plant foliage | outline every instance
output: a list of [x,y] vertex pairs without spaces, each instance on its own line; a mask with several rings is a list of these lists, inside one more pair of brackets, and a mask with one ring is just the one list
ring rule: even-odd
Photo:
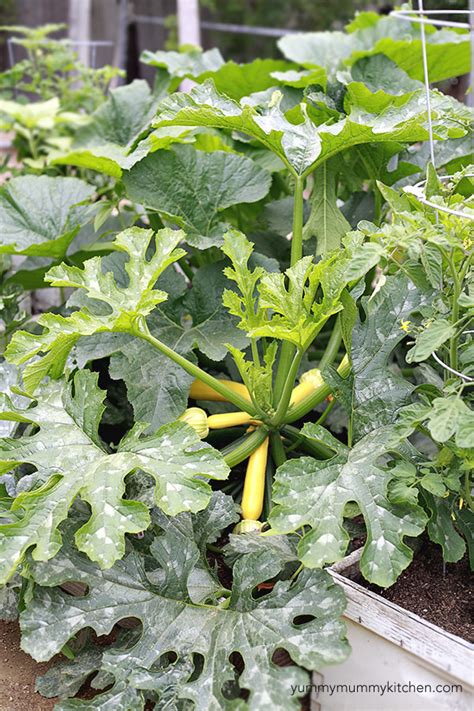
[[[473,245],[474,188],[470,151],[471,111],[456,99],[431,89],[431,116],[427,114],[418,28],[393,18],[363,12],[342,32],[289,34],[278,42],[283,58],[227,63],[218,50],[146,51],[141,59],[157,71],[153,90],[142,80],[105,92],[110,72],[79,71],[74,80],[56,61],[70,55],[48,36],[56,28],[18,29],[30,59],[2,75],[0,119],[15,135],[16,165],[0,191],[0,318],[2,330],[0,372],[0,613],[9,620],[19,612],[23,647],[37,662],[63,656],[36,684],[41,694],[57,698],[56,709],[297,709],[310,672],[344,660],[349,653],[343,622],[344,595],[325,569],[362,541],[360,572],[368,582],[388,588],[411,563],[415,539],[430,539],[451,564],[472,553],[474,436]],[[469,71],[469,35],[426,26],[430,78],[436,83]],[[14,75],[38,101],[10,95]],[[437,170],[427,159],[430,120]],[[190,92],[178,91],[183,78],[195,81]]]

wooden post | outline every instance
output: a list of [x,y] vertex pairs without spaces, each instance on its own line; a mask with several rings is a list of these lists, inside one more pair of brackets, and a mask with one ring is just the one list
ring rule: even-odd
[[117,30],[116,53],[116,63],[119,68],[125,69],[126,64],[127,38],[128,16],[128,0],[118,0],[118,15]]
[[200,19],[199,8],[199,0],[177,0],[178,37],[180,45],[186,44],[201,45]]
[[68,18],[69,28],[69,37],[72,43],[80,43],[75,47],[80,62],[86,66],[89,66],[90,60],[90,46],[87,44],[90,40],[91,24],[91,0],[69,0],[69,14]]
[[[199,9],[199,0],[177,0],[178,39],[179,46],[188,44],[201,46],[200,18]],[[181,83],[180,90],[184,92],[189,92],[196,83],[189,79],[184,79]]]

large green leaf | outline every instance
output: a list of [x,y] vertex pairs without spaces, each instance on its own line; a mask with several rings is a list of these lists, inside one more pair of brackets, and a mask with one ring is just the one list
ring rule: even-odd
[[351,407],[354,420],[354,436],[358,438],[374,429],[395,421],[399,410],[406,402],[408,397],[414,388],[414,384],[406,380],[390,366],[391,355],[394,349],[406,335],[401,326],[419,307],[426,303],[429,296],[418,289],[400,272],[396,276],[388,277],[382,288],[372,298],[361,300],[366,317],[355,324],[352,334],[352,347],[351,356],[353,376],[353,388]]
[[[431,83],[438,82],[464,74],[469,72],[470,62],[469,36],[467,33],[459,34],[450,30],[443,30],[438,32],[426,33],[427,64],[429,80]],[[380,54],[384,54],[408,74],[413,79],[423,81],[422,44],[419,38],[403,39],[396,39],[388,37],[383,37],[376,42],[376,44],[364,50],[355,49],[350,61],[356,61],[363,57]],[[406,30],[406,23],[402,23]]]
[[323,255],[339,247],[343,236],[352,228],[337,205],[337,171],[330,160],[321,166],[313,174],[314,183],[311,195],[311,213],[304,227],[303,237],[308,240],[311,236],[316,236],[317,254]]
[[[155,309],[147,320],[150,332],[168,346],[192,362],[195,358],[193,352],[196,348],[213,360],[222,360],[227,352],[225,342],[244,349],[248,342],[246,336],[236,327],[236,323],[223,306],[222,299],[224,290],[229,289],[230,284],[223,274],[221,262],[198,269],[194,276],[191,288],[187,288],[185,280],[171,269],[159,278],[157,285],[168,293],[168,301]],[[125,380],[129,399],[133,406],[136,419],[149,422],[152,429],[180,417],[187,405],[189,388],[193,379],[179,366],[145,342],[122,333],[99,333],[88,338],[78,341],[73,350],[72,355],[79,368],[92,360],[111,356],[110,373],[113,378]],[[112,271],[119,287],[127,283],[123,255],[115,253],[103,258],[103,269]],[[71,305],[82,307],[89,306],[89,300],[77,291],[70,300]]]
[[75,533],[76,546],[103,567],[110,567],[125,551],[124,533],[143,531],[149,524],[148,508],[142,503],[124,499],[125,477],[132,471],[138,469],[148,473],[155,481],[154,503],[173,515],[185,510],[198,511],[207,505],[211,491],[204,478],[225,478],[229,470],[220,454],[200,441],[193,429],[181,422],[173,423],[146,437],[140,436],[147,425],[138,425],[123,439],[115,453],[108,453],[98,434],[98,427],[103,411],[104,393],[97,388],[97,375],[85,370],[76,373],[73,385],[66,386],[54,382],[44,389],[35,405],[27,409],[15,407],[10,401],[5,400],[0,418],[35,424],[40,432],[19,439],[5,438],[0,441],[0,472],[4,472],[21,463],[27,463],[37,468],[40,487],[20,494],[12,504],[14,520],[0,527],[1,569],[0,579],[4,582],[11,576],[29,548],[34,546],[33,557],[37,560],[49,560],[60,550],[62,541],[57,527],[67,516],[74,499],[79,496],[91,506],[91,518]]
[[100,106],[92,116],[91,122],[76,132],[75,146],[85,146],[105,144],[113,144],[119,146],[127,146],[132,142],[151,118],[158,99],[153,95],[147,82],[143,80],[136,80],[131,83],[112,90],[107,101]]
[[135,80],[131,84],[112,90],[106,102],[96,110],[88,124],[76,132],[75,140],[71,150],[64,154],[52,154],[51,163],[55,165],[70,165],[93,170],[118,178],[122,176],[123,170],[129,169],[150,151],[168,147],[176,140],[186,140],[183,131],[172,131],[165,135],[158,132],[141,141],[136,150],[132,150],[136,141],[151,119],[161,96],[153,94],[145,80]]
[[[259,305],[269,311],[260,313],[259,323],[248,331],[249,335],[257,337],[271,337],[289,341],[304,350],[309,346],[325,322],[342,308],[339,299],[342,290],[346,284],[345,271],[347,260],[333,253],[315,265],[310,257],[303,258],[283,274],[279,273],[266,274],[261,280],[258,287],[259,295]],[[315,300],[319,288],[323,296],[319,300]]]
[[222,151],[208,152],[198,151],[189,146],[177,146],[173,150],[156,152],[146,157],[123,176],[128,196],[133,200],[159,213],[181,227],[187,232],[186,240],[195,247],[204,248],[221,244],[223,235],[228,227],[219,220],[219,212],[235,204],[257,202],[268,193],[271,183],[270,174],[256,165],[250,158]]
[[347,32],[317,32],[295,33],[282,37],[278,42],[278,47],[287,58],[309,68],[316,66],[325,67],[328,72],[334,75],[337,69],[342,67],[347,59],[357,50],[369,50],[377,46],[377,42],[382,38],[403,39],[408,46],[412,40],[419,32],[416,26],[391,17],[383,17],[375,13],[362,13],[357,15],[354,21],[345,28]]
[[[182,514],[169,518],[155,509],[152,516],[154,532],[161,534],[153,537],[149,550],[147,575],[151,583],[157,582],[162,590],[175,589],[177,598],[190,600],[195,603],[215,604],[227,593],[218,580],[215,572],[206,560],[207,545],[215,542],[220,536],[223,529],[235,523],[239,519],[233,499],[221,493],[214,493],[206,509],[196,515]],[[58,708],[108,708],[106,702],[115,707],[131,709],[130,703],[136,703],[136,708],[143,709],[143,698],[138,689],[149,690],[158,695],[161,703],[176,697],[180,686],[190,675],[193,669],[192,658],[183,658],[175,664],[154,665],[153,672],[134,669],[134,657],[128,661],[123,655],[120,667],[111,675],[107,668],[114,653],[120,653],[124,645],[129,646],[140,638],[140,628],[120,634],[117,643],[107,647],[88,647],[71,662],[66,660],[52,667],[44,676],[37,680],[36,689],[43,695],[49,697],[73,697],[88,676],[100,670],[91,683],[95,689],[104,689],[115,682],[112,691],[101,693],[95,700],[64,702],[60,703]],[[125,677],[133,673],[135,683]],[[159,560],[163,560],[163,567],[156,567]]]
[[345,243],[345,250],[335,250],[327,254],[315,265],[310,257],[305,257],[283,274],[274,273],[263,276],[258,286],[260,296],[259,307],[267,308],[268,312],[262,316],[258,313],[260,324],[248,330],[250,336],[267,336],[284,339],[305,350],[330,316],[342,310],[343,306],[342,300],[343,290],[349,282],[360,280],[372,266],[380,260],[380,250],[373,245],[359,243],[355,240],[347,239]]
[[[243,349],[248,342],[244,334],[236,326],[235,321],[222,305],[222,295],[229,283],[222,273],[222,264],[218,263],[199,269],[194,277],[192,287],[153,311],[148,320],[150,332],[178,353],[192,359],[192,352],[196,348],[213,360],[222,360],[227,354],[226,343]],[[110,371],[112,378],[122,378],[127,386],[128,396],[133,406],[136,418],[148,422],[155,427],[178,417],[186,407],[189,388],[193,379],[182,369],[145,342],[135,340],[122,348],[111,358]],[[112,351],[118,349],[112,344]]]
[[155,238],[155,253],[147,260],[147,251],[152,241],[153,231],[134,227],[120,233],[114,243],[115,249],[125,253],[129,258],[125,266],[129,281],[126,287],[118,287],[111,272],[103,273],[102,258],[96,257],[85,262],[82,268],[72,267],[62,264],[51,269],[45,278],[54,286],[63,286],[84,289],[91,301],[99,302],[103,310],[96,312],[86,307],[66,317],[50,313],[43,314],[37,321],[45,330],[38,335],[22,331],[15,333],[6,352],[8,359],[16,364],[26,363],[39,353],[44,353],[43,357],[29,364],[23,372],[24,386],[32,392],[47,373],[56,378],[62,374],[70,350],[80,337],[102,332],[131,332],[137,320],[149,314],[157,304],[166,300],[168,294],[154,287],[157,280],[167,267],[184,255],[184,250],[176,247],[184,236],[182,232],[164,229],[157,232]]
[[198,80],[200,84],[208,78],[212,79],[218,91],[235,100],[239,100],[245,96],[271,88],[283,82],[276,78],[274,73],[283,73],[296,67],[283,60],[267,59],[256,59],[250,63],[238,64],[232,61],[227,62],[216,70],[209,71],[201,75]]
[[215,48],[204,52],[198,47],[191,47],[187,46],[178,51],[153,51],[145,50],[140,57],[140,61],[148,65],[166,70],[171,76],[180,80],[187,77],[196,78],[207,72],[214,72],[224,65],[224,60],[219,50]]
[[[255,107],[245,102],[236,102],[217,92],[212,81],[208,80],[188,93],[177,93],[161,102],[155,125],[159,127],[166,126],[208,126],[239,131],[254,137],[279,156],[294,175],[306,175],[330,157],[352,146],[365,143],[390,141],[413,142],[427,139],[429,135],[426,124],[426,99],[423,91],[416,92],[400,107],[387,106],[384,110],[372,113],[362,104],[353,105],[348,116],[333,124],[316,127],[306,115],[304,103],[296,114],[291,110],[292,122],[279,108],[279,91],[268,104]],[[463,135],[464,129],[458,126],[446,125],[445,116],[453,116],[455,109],[446,98],[433,99],[433,118],[435,135]],[[467,126],[467,115],[464,120]]]
[[52,165],[69,165],[105,174],[117,179],[121,178],[124,169],[128,169],[143,157],[148,151],[143,152],[138,150],[129,155],[127,149],[122,147],[111,144],[103,144],[101,145],[75,148],[65,154],[55,155],[50,161]]
[[39,692],[42,696],[49,698],[74,696],[92,674],[96,672],[101,663],[102,657],[102,651],[98,648],[92,648],[83,651],[72,660],[64,659],[48,670],[44,675],[37,677],[35,685],[35,691]]
[[340,67],[343,60],[351,54],[354,42],[353,37],[342,32],[315,32],[313,33],[296,33],[285,36],[278,40],[278,47],[287,59],[309,68],[317,66],[323,67],[328,73],[333,74]]
[[[112,378],[124,381],[127,389],[127,397],[133,408],[135,419],[149,422],[150,430],[177,419],[186,410],[189,390],[194,379],[179,366],[145,342],[134,340],[122,348],[114,348],[114,353],[111,357],[109,371]],[[194,363],[196,358],[188,351],[182,352],[179,347],[180,331],[175,340],[170,339],[166,344]],[[160,337],[160,329],[153,329],[153,318],[149,323],[153,336]],[[94,348],[88,352],[95,358],[99,352]],[[99,342],[99,350],[103,348],[103,343]]]
[[209,79],[186,94],[176,94],[164,100],[161,104],[155,125],[159,127],[170,125],[195,126],[208,126],[234,130],[246,133],[256,138],[273,151],[296,173],[303,173],[307,166],[317,158],[319,151],[319,141],[314,127],[308,119],[297,125],[287,120],[276,103],[270,104],[265,112],[261,112],[249,104],[239,103],[217,92],[213,82]]
[[80,179],[69,177],[28,176],[20,176],[10,180],[0,192],[0,252],[53,257],[62,257],[86,218],[87,206],[77,205],[90,198],[95,189]]
[[[341,32],[321,32],[299,33],[285,36],[279,40],[278,46],[286,58],[309,68],[316,66],[324,67],[332,75],[345,64],[350,64],[364,57],[383,54],[391,60],[412,78],[418,80],[423,80],[422,51],[419,26],[391,17],[374,16],[366,24],[356,21],[348,26],[349,34]],[[426,27],[428,72],[431,83],[468,73],[470,65],[469,38],[468,32],[459,33],[448,30],[437,31],[432,27]]]
[[[18,385],[19,376],[19,372],[17,367],[4,361],[0,363],[0,392],[11,398],[16,405],[27,402],[27,399],[16,393],[12,392],[11,388]],[[0,420],[0,437],[4,437],[10,435],[15,427],[15,423]]]
[[150,152],[167,148],[177,142],[186,142],[192,139],[186,135],[190,132],[186,129],[170,127],[167,131],[159,129],[151,133],[132,150],[131,147],[107,143],[75,148],[65,154],[58,155],[54,154],[50,162],[54,165],[70,165],[99,172],[117,179],[122,177],[123,171],[128,170]]
[[362,83],[366,86],[368,90],[375,93],[381,90],[392,95],[403,96],[420,88],[420,82],[412,79],[390,59],[383,54],[375,54],[358,60],[351,66],[351,77],[353,81]]
[[321,567],[343,558],[350,540],[349,534],[343,525],[344,509],[348,502],[357,502],[368,530],[359,568],[366,579],[382,587],[391,586],[410,562],[414,552],[404,541],[405,536],[418,536],[424,529],[426,518],[422,509],[416,506],[391,504],[387,497],[387,485],[392,475],[378,463],[384,454],[398,445],[401,438],[391,426],[375,430],[360,440],[353,448],[349,449],[333,438],[320,425],[306,424],[303,429],[304,436],[329,444],[336,452],[334,457],[322,461],[307,457],[288,461],[277,470],[273,490],[273,499],[276,504],[268,518],[275,533],[291,533],[307,525],[312,529],[300,539],[298,548],[300,560],[308,567]]
[[[304,257],[284,272],[267,272],[260,266],[253,270],[249,269],[248,262],[252,254],[253,246],[244,235],[236,230],[231,230],[225,236],[223,250],[232,262],[232,267],[225,268],[225,274],[237,284],[240,294],[226,289],[223,300],[230,313],[239,318],[239,326],[251,337],[267,337],[288,341],[304,351],[311,343],[325,322],[334,314],[342,309],[341,295],[348,282],[359,279],[378,261],[380,254],[378,248],[370,249],[371,245],[357,244],[356,240],[347,241],[345,251],[332,251],[315,264],[310,256]],[[258,303],[256,309],[256,297],[254,292],[258,292]]]
[[[187,590],[190,573],[196,561],[175,554],[175,530],[165,528],[151,549],[158,565],[153,584],[148,579],[139,556],[132,552],[109,571],[101,571],[83,556],[73,551],[57,557],[47,565],[35,564],[31,570],[38,584],[21,620],[23,648],[37,660],[48,659],[60,650],[70,637],[85,627],[91,627],[99,635],[110,632],[114,624],[126,617],[133,616],[143,622],[142,632],[131,649],[116,648],[104,654],[102,667],[116,682],[107,694],[116,694],[115,708],[144,709],[143,689],[160,694],[160,658],[171,651],[182,661],[201,654],[203,666],[189,667],[174,681],[174,696],[182,701],[191,700],[196,711],[216,711],[233,708],[241,688],[249,692],[248,706],[241,701],[239,708],[272,708],[284,711],[300,708],[298,698],[292,691],[292,685],[305,683],[309,676],[297,666],[278,667],[271,659],[278,647],[287,650],[295,663],[310,670],[343,660],[348,651],[342,622],[338,619],[345,605],[342,592],[324,571],[303,571],[297,579],[277,582],[272,591],[262,597],[254,597],[252,593],[258,584],[277,575],[280,570],[279,560],[270,552],[246,555],[234,565],[232,595],[224,607],[192,603]],[[50,589],[69,580],[81,581],[89,587],[84,597],[74,598],[57,589]],[[241,654],[245,666],[239,675],[231,661],[233,652]],[[84,702],[78,701],[61,705],[63,709],[84,708]]]

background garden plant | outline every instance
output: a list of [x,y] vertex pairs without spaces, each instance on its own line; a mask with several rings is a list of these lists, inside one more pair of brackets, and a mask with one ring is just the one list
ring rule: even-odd
[[[159,708],[299,708],[290,685],[306,683],[308,671],[342,661],[349,653],[342,622],[343,593],[322,568],[344,557],[356,532],[364,537],[361,571],[367,581],[390,587],[413,558],[413,541],[426,530],[449,563],[460,560],[472,538],[471,481],[474,417],[469,396],[473,378],[472,320],[472,172],[467,107],[433,89],[431,95],[437,171],[426,163],[427,117],[418,31],[372,13],[362,13],[341,33],[282,38],[283,60],[259,60],[242,65],[224,61],[218,51],[147,52],[142,59],[158,69],[153,91],[141,80],[114,90],[92,113],[79,100],[66,143],[51,142],[57,120],[41,125],[42,169],[32,154],[0,193],[1,309],[5,339],[0,452],[3,495],[0,537],[3,614],[20,613],[23,648],[40,662],[62,651],[67,658],[38,681],[42,694],[63,697],[57,708],[144,708],[147,698]],[[469,71],[469,42],[466,34],[428,29],[428,65],[434,82]],[[57,289],[58,306],[39,316],[25,312],[24,294],[44,288]],[[95,671],[92,687],[102,691],[91,700],[71,699]],[[189,94],[177,91],[183,77],[197,82]],[[275,663],[282,648],[295,664],[284,667]],[[98,645],[95,637],[115,631],[109,645]],[[79,597],[68,594],[70,583],[81,583]],[[425,200],[460,213],[447,216]],[[142,624],[116,627],[129,617]],[[0,109],[11,120],[10,99]],[[25,127],[12,123],[20,139]]]

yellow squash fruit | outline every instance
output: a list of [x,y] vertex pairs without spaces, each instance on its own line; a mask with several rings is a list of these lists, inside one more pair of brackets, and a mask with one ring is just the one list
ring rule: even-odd
[[243,412],[235,412],[212,415],[207,418],[207,424],[210,429],[222,429],[236,426],[249,424],[256,421],[250,414]]
[[324,383],[320,370],[315,368],[303,373],[300,379],[300,383],[293,389],[290,406],[294,406],[303,400],[313,392],[318,387]]
[[253,452],[248,461],[241,506],[243,519],[249,519],[255,521],[260,517],[263,507],[265,483],[266,468],[268,452],[269,438],[267,437],[263,443]]
[[[191,384],[190,395],[191,398],[197,400],[222,401],[226,401],[226,398],[208,385],[197,379]],[[226,380],[222,380],[221,382],[234,392],[251,402],[251,399],[248,390],[244,384]]]
[[206,438],[209,432],[207,413],[203,409],[196,407],[192,407],[185,410],[185,411],[178,419],[181,421],[185,422],[193,428],[201,439]]

